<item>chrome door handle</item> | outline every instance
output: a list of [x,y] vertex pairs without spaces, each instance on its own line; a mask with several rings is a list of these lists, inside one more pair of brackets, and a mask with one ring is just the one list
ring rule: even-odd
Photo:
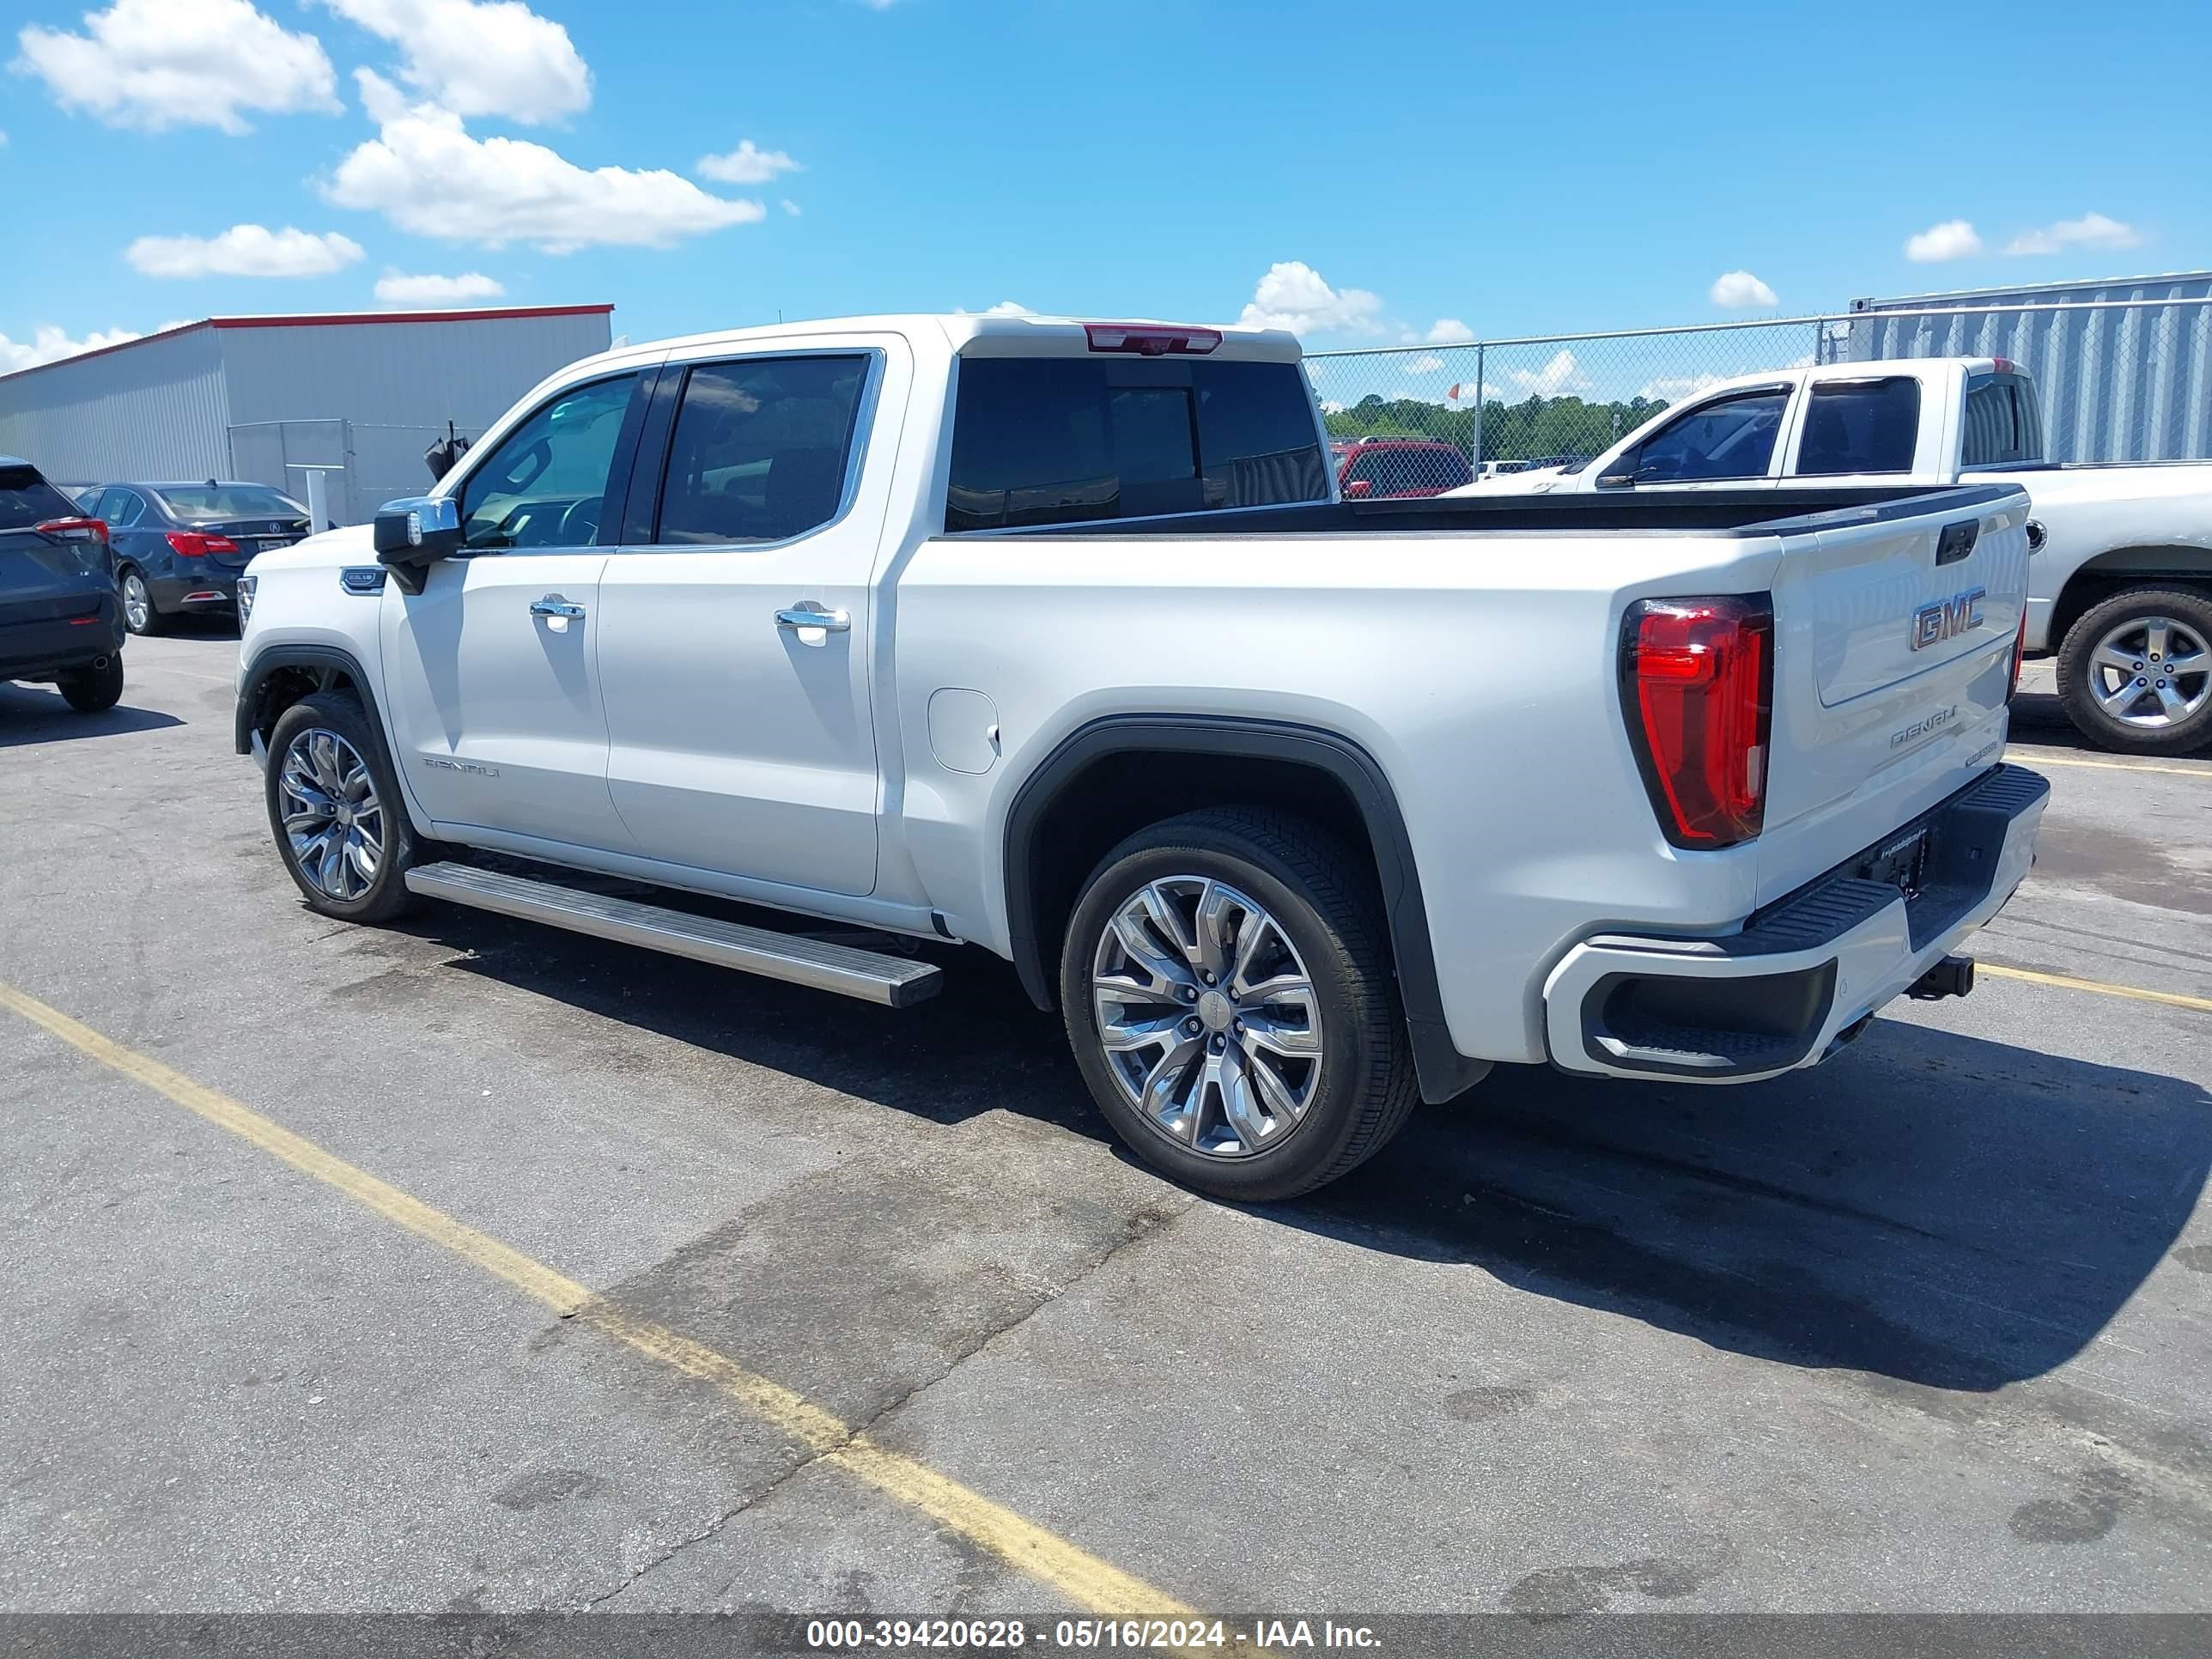
[[531,603],[530,611],[532,616],[568,619],[581,618],[586,615],[584,607],[561,599],[556,596],[548,596]]
[[814,629],[830,632],[844,632],[849,630],[851,624],[849,614],[843,610],[830,611],[788,608],[775,612],[778,627],[787,629]]

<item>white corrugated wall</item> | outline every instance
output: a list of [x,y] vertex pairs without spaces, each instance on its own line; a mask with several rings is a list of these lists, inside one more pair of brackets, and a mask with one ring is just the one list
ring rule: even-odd
[[226,368],[237,475],[276,483],[272,471],[288,471],[288,486],[297,495],[305,488],[297,463],[337,461],[347,469],[331,493],[331,511],[343,520],[362,521],[385,500],[421,493],[432,482],[422,453],[450,420],[465,434],[478,434],[529,388],[560,367],[609,348],[611,325],[605,310],[430,320],[399,319],[240,325],[226,321],[216,328]]
[[58,483],[91,483],[127,478],[194,478],[222,476],[229,471],[228,409],[216,329],[204,323],[125,345],[0,377],[0,453],[23,456]]
[[[1844,361],[1929,356],[2002,356],[2020,362],[2033,374],[2042,396],[2049,458],[2062,461],[2131,461],[2212,458],[2212,303],[2181,303],[2212,296],[2212,271],[1854,301],[1847,337],[1838,343],[1837,357]],[[1888,314],[1926,308],[1954,309],[1955,314],[1935,317]],[[2085,302],[2154,301],[2122,307]]]

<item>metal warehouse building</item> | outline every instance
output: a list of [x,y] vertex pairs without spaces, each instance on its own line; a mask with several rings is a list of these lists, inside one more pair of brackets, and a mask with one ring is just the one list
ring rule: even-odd
[[430,482],[422,452],[453,424],[474,437],[548,373],[611,345],[611,304],[501,309],[213,318],[0,377],[0,452],[26,457],[58,483],[219,477],[270,483],[305,499],[308,470],[324,470],[328,515],[340,522],[364,522],[383,500],[420,493]]
[[2138,461],[2212,457],[2212,270],[1853,301],[1850,323],[1836,325],[1835,361],[1938,356],[2001,356],[2019,362],[2033,374],[2043,394],[2046,453],[2059,461]]

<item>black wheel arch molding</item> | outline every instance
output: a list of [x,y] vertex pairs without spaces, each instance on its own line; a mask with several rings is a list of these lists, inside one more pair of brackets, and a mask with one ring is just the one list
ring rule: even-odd
[[1354,740],[1326,728],[1244,717],[1154,714],[1113,715],[1092,720],[1063,738],[1018,787],[1006,821],[1003,866],[1009,949],[1023,988],[1042,1011],[1056,1007],[1056,944],[1043,938],[1053,919],[1042,915],[1035,876],[1040,833],[1058,799],[1095,763],[1110,757],[1150,752],[1281,763],[1324,773],[1348,796],[1367,834],[1388,921],[1392,954],[1423,1098],[1432,1103],[1455,1097],[1481,1080],[1492,1062],[1462,1054],[1453,1043],[1444,1014],[1424,897],[1405,820],[1386,773],[1369,752]]
[[271,726],[283,710],[267,708],[272,677],[283,671],[304,671],[313,677],[313,691],[331,690],[342,678],[362,702],[396,768],[396,752],[372,682],[357,658],[342,647],[312,642],[275,642],[261,648],[241,676],[234,714],[234,750],[240,755],[251,755],[256,732]]

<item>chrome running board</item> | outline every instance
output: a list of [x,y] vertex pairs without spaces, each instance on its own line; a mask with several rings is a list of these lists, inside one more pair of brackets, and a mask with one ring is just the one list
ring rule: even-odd
[[448,861],[419,866],[405,872],[406,885],[416,894],[893,1007],[902,1007],[933,996],[940,988],[941,969],[934,964],[598,894]]

